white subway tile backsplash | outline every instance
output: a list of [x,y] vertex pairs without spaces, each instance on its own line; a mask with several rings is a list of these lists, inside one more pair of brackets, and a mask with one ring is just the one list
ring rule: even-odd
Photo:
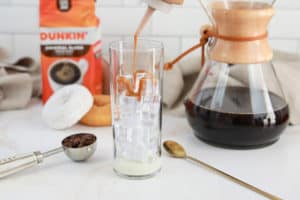
[[0,34],[0,49],[4,49],[9,57],[8,60],[10,60],[12,55],[13,55],[14,51],[13,44],[13,36],[10,34]]
[[19,5],[17,6],[24,5],[38,5],[39,4],[39,0],[10,0],[12,4]]
[[[195,45],[199,43],[200,37],[191,37],[187,38],[183,38],[182,41],[182,52],[183,52]],[[198,57],[200,58],[201,53],[201,49],[198,49],[192,52],[188,55],[187,54],[186,58],[193,57]]]
[[190,8],[184,8],[186,9],[179,8],[175,8],[168,14],[158,13],[154,16],[153,21],[153,33],[154,35],[158,35],[185,36],[195,36],[199,35],[201,26],[208,23],[207,19],[203,12],[200,11],[200,9]]
[[110,6],[121,6],[122,4],[122,0],[100,0],[102,1],[98,0],[97,2],[97,6],[103,6],[101,5]]
[[[103,23],[102,29],[104,34],[109,35],[109,34],[114,35],[133,35],[145,11],[145,8],[100,8],[98,9],[97,10],[97,14],[101,19]],[[142,34],[150,34],[151,28],[151,23],[145,27],[145,28]]]
[[290,9],[300,9],[300,1],[298,0],[277,0],[277,2],[275,4],[275,8],[278,9],[283,9],[281,8]]
[[139,6],[140,7],[145,6],[145,1],[139,0],[123,0],[124,6]]
[[300,41],[298,39],[297,44],[297,48],[296,52],[299,56],[300,54]]
[[278,10],[276,14],[272,20],[270,26],[270,36],[283,39],[286,38],[292,39],[296,38],[300,38],[300,23],[299,18],[300,20],[300,10]]
[[0,7],[2,5],[6,5],[10,4],[10,0],[0,0]]
[[6,6],[0,6],[0,33],[37,33],[39,29],[38,30],[39,15],[38,8],[36,7],[24,7],[18,6],[14,7]]
[[291,53],[297,53],[298,43],[298,41],[296,40],[289,40],[275,39],[271,39],[270,42],[271,47],[275,50],[279,50]]
[[[174,57],[197,42],[199,38],[200,27],[208,22],[207,18],[198,1],[199,0],[185,0],[184,6],[175,6],[173,10],[168,14],[156,12],[152,20],[147,26],[142,34],[144,36],[163,41],[165,45],[167,57]],[[0,0],[0,47],[4,47],[16,56],[29,55],[39,58],[39,50],[37,36],[39,29],[38,25],[39,19],[39,14],[38,10],[39,0]],[[104,52],[107,52],[108,44],[110,41],[122,38],[124,36],[132,36],[139,22],[145,11],[145,5],[144,0],[97,0],[97,13],[102,19],[103,40],[104,42],[103,46]],[[270,25],[270,29],[271,45],[276,49],[291,52],[296,52],[300,53],[300,20],[300,0],[278,0],[276,3],[276,14]],[[199,50],[191,55],[199,55]]]
[[176,37],[150,37],[149,39],[160,41],[162,41],[164,46],[164,50],[166,59],[171,60],[169,59],[173,59],[178,56],[179,52],[181,51],[180,44],[180,39]]
[[195,8],[196,7],[200,7],[200,4],[198,0],[185,0],[183,6],[186,7],[191,7]]
[[[37,6],[39,4],[39,0],[0,0],[0,4],[3,2],[1,1],[5,2],[7,2],[5,1],[10,2],[15,5],[32,5]],[[97,6],[121,6],[123,2],[122,0],[98,0],[96,3]]]
[[109,50],[109,46],[111,42],[122,39],[124,37],[120,36],[116,36],[112,37],[113,36],[108,36],[104,35],[103,38],[102,43],[103,41],[102,50],[102,51],[106,58],[107,56],[108,58]]
[[26,35],[18,34],[19,35],[14,35],[14,53],[13,55],[14,59],[15,59],[26,56],[30,56],[34,58],[39,62],[40,60],[40,45],[39,34]]

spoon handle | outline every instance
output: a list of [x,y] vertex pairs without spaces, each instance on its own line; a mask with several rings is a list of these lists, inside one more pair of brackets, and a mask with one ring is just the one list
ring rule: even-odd
[[213,171],[218,173],[228,179],[240,185],[257,193],[262,195],[267,198],[271,200],[282,200],[282,198],[278,197],[260,189],[241,180],[226,173],[212,166],[197,159],[190,156],[187,156],[186,158],[200,164],[205,167]]
[[43,162],[44,159],[51,156],[59,153],[63,151],[63,147],[61,147],[42,153],[38,151],[28,154],[14,156],[4,159],[0,160],[0,179],[16,173],[32,167],[39,164]]
[[15,156],[5,159],[4,159],[0,161],[0,179],[5,177],[16,173],[32,167],[42,162],[43,160],[43,156],[41,152],[34,152],[32,153],[27,155]]
[[56,154],[60,153],[64,151],[63,147],[58,147],[60,148],[53,149],[43,153],[43,157],[46,158],[47,158]]

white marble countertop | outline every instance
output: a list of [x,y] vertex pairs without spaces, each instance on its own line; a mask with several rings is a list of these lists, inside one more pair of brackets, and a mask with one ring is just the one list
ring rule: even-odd
[[[239,200],[258,200],[264,198],[233,183],[197,165],[187,161],[170,158],[164,152],[163,159],[163,167],[161,173],[153,178],[145,180],[128,180],[118,177],[112,170],[113,149],[111,128],[90,128],[79,125],[64,131],[54,131],[45,126],[41,118],[42,104],[35,99],[26,110],[5,112],[0,112],[0,158],[4,158],[13,154],[29,152],[37,150],[43,151],[59,146],[62,139],[69,134],[80,132],[92,132],[98,136],[98,148],[95,155],[86,163],[73,163],[63,154],[47,159],[39,166],[8,178],[0,180],[0,200],[7,200],[68,200],[102,200],[109,199],[152,200],[157,199],[218,200],[230,199]],[[174,139],[186,146],[190,154],[258,187],[288,200],[300,200],[300,127],[289,127],[279,141],[273,145],[262,149],[252,150],[229,150],[210,146],[196,139],[187,123],[186,119],[164,116],[163,138]]]

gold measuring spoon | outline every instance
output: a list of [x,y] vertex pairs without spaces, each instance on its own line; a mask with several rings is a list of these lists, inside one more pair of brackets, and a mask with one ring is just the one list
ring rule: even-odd
[[264,191],[239,179],[228,174],[214,167],[188,155],[185,150],[181,145],[174,141],[164,141],[163,145],[167,152],[173,157],[178,158],[191,160],[197,163],[198,163],[212,171],[217,173],[221,175],[229,180],[238,184],[261,195],[269,199],[274,200],[282,200],[281,198]]

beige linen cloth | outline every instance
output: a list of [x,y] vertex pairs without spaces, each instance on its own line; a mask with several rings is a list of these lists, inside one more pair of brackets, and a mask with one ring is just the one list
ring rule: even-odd
[[11,110],[24,108],[30,101],[32,97],[37,97],[41,95],[41,84],[40,67],[32,58],[26,57],[18,59],[16,62],[10,63],[6,61],[9,56],[4,49],[0,49],[0,111],[5,110]]
[[[185,116],[183,101],[188,95],[194,83],[198,76],[200,69],[200,61],[199,57],[190,57],[182,60],[173,66],[173,70],[165,72],[164,81],[164,90],[163,99],[167,112],[179,116]],[[278,51],[274,51],[274,57],[273,64],[277,75],[285,96],[289,104],[291,114],[290,119],[291,124],[300,124],[300,85],[299,81],[300,75],[300,56]],[[242,82],[248,78],[238,76],[240,73],[239,71],[235,71],[231,73],[233,77],[229,81],[237,83],[237,82],[244,83]]]

